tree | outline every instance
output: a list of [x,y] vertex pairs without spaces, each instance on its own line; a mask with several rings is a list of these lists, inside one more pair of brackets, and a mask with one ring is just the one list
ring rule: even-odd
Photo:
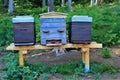
[[90,5],[91,6],[95,5],[94,4],[94,0],[91,0]]
[[95,0],[95,5],[99,4],[98,3],[98,0]]
[[42,7],[46,6],[46,0],[42,0]]
[[54,11],[54,0],[48,0],[48,12],[50,12]]
[[8,6],[8,0],[4,0],[4,6]]
[[72,0],[68,0],[68,11],[72,10],[71,9]]
[[8,13],[9,13],[13,12],[14,8],[14,4],[13,0],[9,0],[8,9]]
[[98,0],[91,0],[90,5],[90,6],[97,5],[98,4]]
[[62,6],[64,6],[65,0],[62,0]]

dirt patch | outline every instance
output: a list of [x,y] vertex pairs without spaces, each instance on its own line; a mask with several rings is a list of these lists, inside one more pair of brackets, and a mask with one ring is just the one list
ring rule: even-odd
[[[53,75],[49,74],[48,73],[49,77],[48,76],[49,79],[47,80],[76,80],[77,77],[77,80],[120,80],[120,73],[118,73],[114,75],[106,74],[107,73],[100,75],[96,74],[94,75],[90,73],[85,74],[87,75],[82,76],[70,75],[62,75],[57,73]],[[43,80],[40,78],[36,79],[39,80]],[[74,77],[75,76],[75,79],[70,79]]]
[[[120,62],[119,62],[120,61],[120,52],[118,52],[119,54],[116,54],[112,52],[112,57],[111,58],[105,58],[102,56],[102,50],[101,49],[93,49],[91,50],[91,55],[90,55],[91,62],[103,63],[102,62],[105,62],[110,64],[113,65],[115,67],[120,69]],[[115,53],[117,50],[119,50],[119,49],[114,50]],[[111,51],[113,51],[113,48],[111,48]],[[115,48],[114,49],[115,49]]]
[[39,53],[37,55],[33,54],[28,55],[26,59],[28,62],[33,63],[37,62],[41,62],[47,65],[51,65],[55,64],[64,63],[71,61],[80,61],[81,59],[81,55],[79,51],[70,51],[65,53],[65,54],[59,56],[55,56],[57,55],[53,52],[49,50],[48,51],[49,52],[45,52],[47,51]]
[[[27,57],[26,55],[26,60],[31,63],[40,62],[45,63],[43,64],[50,65],[64,63],[69,62],[67,61],[77,62],[81,61],[81,52],[77,50],[72,50],[68,52],[65,52],[67,53],[59,56],[55,56],[57,55],[53,52],[51,51],[53,50],[46,50],[41,52],[40,53],[38,49],[37,53],[33,50],[34,51],[29,51],[30,54]],[[111,48],[112,56],[111,58],[104,58],[102,54],[102,49],[90,49],[90,62],[92,63],[96,62],[94,63],[100,63],[105,62],[110,64],[119,69],[119,73],[120,71],[120,48],[116,47],[115,48]],[[99,76],[99,75],[94,75],[89,73],[85,76],[78,76],[78,80],[95,80],[97,76],[98,77],[101,79],[99,80],[120,80],[120,73],[115,74],[117,75],[103,74]],[[65,77],[65,75],[57,74],[53,74],[55,75],[51,75],[49,78],[49,80],[63,80]],[[40,80],[40,78],[37,79]]]
[[[72,50],[68,52],[65,52],[67,53],[59,56],[55,56],[57,55],[53,52],[51,51],[53,50],[46,50],[42,52],[38,53],[35,53],[34,49],[33,51],[30,51],[30,53],[26,58],[27,61],[31,63],[40,62],[41,62],[47,65],[51,65],[55,64],[64,63],[71,61],[73,62],[77,62],[81,61],[81,52],[77,50]],[[120,61],[119,63],[120,59],[120,54],[116,54],[115,53],[117,50],[117,53],[120,53],[119,48],[111,48],[112,53],[112,57],[110,58],[104,58],[102,54],[102,49],[91,49],[90,52],[90,62],[100,63],[105,62],[110,64],[114,66],[115,67],[120,69]]]

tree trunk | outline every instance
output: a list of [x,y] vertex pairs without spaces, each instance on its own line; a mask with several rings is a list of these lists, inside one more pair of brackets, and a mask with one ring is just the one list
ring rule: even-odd
[[48,12],[50,12],[54,11],[54,0],[48,0]]
[[94,0],[91,0],[91,2],[90,6],[92,7],[94,4]]
[[68,11],[72,10],[71,9],[72,0],[68,0]]
[[95,5],[99,4],[98,3],[98,0],[95,0]]
[[42,0],[42,7],[46,6],[46,0]]
[[58,0],[58,4],[59,3],[62,1]]
[[8,0],[4,0],[4,6],[8,6]]
[[14,8],[14,4],[13,0],[9,0],[8,9],[8,13],[9,13],[13,12]]
[[64,6],[65,0],[62,0],[62,6]]

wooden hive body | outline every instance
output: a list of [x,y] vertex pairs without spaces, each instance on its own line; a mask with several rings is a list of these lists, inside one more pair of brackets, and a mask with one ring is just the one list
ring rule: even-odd
[[92,18],[87,16],[73,16],[72,19],[71,27],[70,34],[70,42],[73,43],[90,43],[91,41],[91,28],[92,24],[91,21],[92,23]]
[[14,28],[14,43],[17,47],[18,44],[18,46],[23,45],[31,45],[35,44],[35,35],[34,22],[34,18],[29,16],[16,16],[16,17],[12,19]]
[[66,42],[66,20],[65,19],[66,15],[61,13],[51,12],[50,13],[46,13],[41,15],[40,20],[40,28],[41,42],[42,45],[49,45],[47,46],[52,45],[50,46],[55,45],[59,45],[67,43]]

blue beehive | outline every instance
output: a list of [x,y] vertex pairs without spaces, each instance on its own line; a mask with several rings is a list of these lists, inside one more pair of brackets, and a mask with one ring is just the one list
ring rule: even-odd
[[66,14],[54,12],[48,12],[50,13],[46,13],[39,15],[41,16],[40,19],[40,25],[41,27],[40,28],[41,42],[42,45],[52,46],[55,45],[61,45],[66,43],[66,19],[65,21]]

